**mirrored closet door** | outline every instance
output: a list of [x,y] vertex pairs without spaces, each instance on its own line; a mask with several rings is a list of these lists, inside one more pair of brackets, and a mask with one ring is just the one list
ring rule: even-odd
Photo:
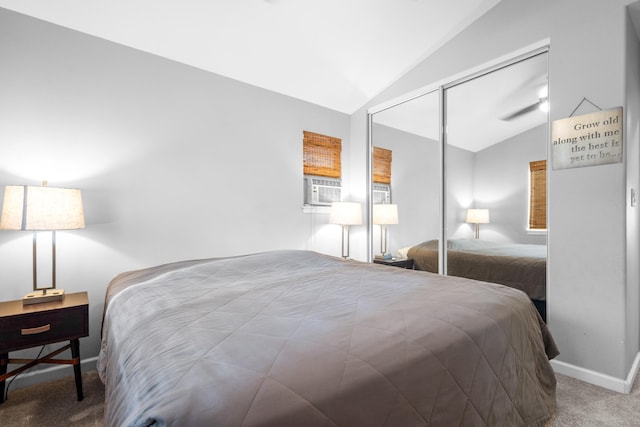
[[507,285],[525,291],[536,304],[544,318],[546,311],[546,169],[548,130],[548,97],[547,52],[537,54],[444,88],[444,117],[447,131],[444,135],[445,149],[445,184],[447,249],[445,263],[447,274]]
[[[392,157],[388,199],[381,199],[378,185],[372,173],[371,196],[374,216],[370,230],[372,258],[386,256],[413,258],[417,269],[505,284],[523,290],[544,310],[546,294],[546,169],[548,130],[548,93],[547,50],[532,53],[388,107],[370,113],[370,149],[385,148]],[[382,203],[397,204],[397,223],[385,225],[375,218],[375,205]]]

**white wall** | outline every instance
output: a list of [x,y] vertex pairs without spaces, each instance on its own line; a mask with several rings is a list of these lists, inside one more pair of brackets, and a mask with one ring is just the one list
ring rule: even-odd
[[446,214],[447,218],[446,227],[446,233],[447,239],[465,238],[469,239],[474,237],[474,226],[466,222],[467,209],[474,207],[474,194],[475,190],[474,177],[476,173],[475,168],[475,153],[451,145],[446,147],[446,183],[447,207]]
[[[625,387],[633,362],[629,356],[639,353],[636,339],[628,341],[627,336],[638,337],[640,327],[627,313],[638,312],[640,303],[637,298],[627,301],[627,295],[637,295],[638,277],[627,277],[627,256],[638,262],[637,246],[627,246],[628,213],[626,196],[627,164],[617,164],[552,171],[549,175],[549,238],[548,322],[561,353],[558,359],[573,376],[586,372],[586,379],[613,388]],[[365,107],[370,107],[424,87],[432,87],[438,82],[447,81],[525,50],[529,47],[550,43],[549,64],[551,120],[568,117],[584,96],[603,108],[626,106],[625,56],[626,22],[626,7],[631,0],[542,0],[534,2],[526,0],[503,0],[485,15],[406,74]],[[352,116],[352,176],[365,180],[364,165],[356,159],[365,159],[366,129],[362,129],[366,112],[364,108]],[[637,139],[628,140],[628,131],[624,143],[638,145]],[[630,169],[638,167],[634,158]]]
[[[118,272],[184,259],[227,256],[276,249],[310,249],[340,256],[340,227],[328,224],[328,214],[305,214],[302,210],[302,143],[303,129],[343,138],[343,171],[348,186],[350,157],[348,116],[122,46],[0,9],[0,198],[5,184],[38,184],[46,178],[51,186],[68,186],[82,189],[87,226],[84,230],[58,232],[58,286],[69,292],[88,291],[90,298],[90,337],[80,340],[83,358],[97,356],[105,286]],[[29,233],[0,231],[0,300],[19,299],[31,289],[31,242]]]
[[490,224],[481,225],[481,238],[492,241],[532,244],[546,244],[546,236],[527,234],[528,220],[529,162],[547,159],[546,145],[548,130],[547,125],[541,125],[475,153],[474,160],[474,202],[477,208],[490,208]]

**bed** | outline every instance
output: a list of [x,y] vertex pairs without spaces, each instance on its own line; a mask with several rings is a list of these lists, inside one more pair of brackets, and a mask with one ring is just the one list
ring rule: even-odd
[[[546,299],[546,264],[547,250],[546,245],[499,243],[475,239],[449,239],[447,249],[447,275],[463,277],[505,285],[525,292],[536,305],[540,309]],[[431,272],[438,272],[438,240],[430,240],[408,248],[407,256],[414,259],[414,268]]]
[[549,360],[559,353],[547,328],[525,294],[505,286],[330,257],[309,251],[275,251],[230,258],[186,261],[120,274],[111,281],[106,294],[98,370],[105,387],[105,426],[194,425],[237,426],[495,426],[550,426],[555,412],[555,378]]

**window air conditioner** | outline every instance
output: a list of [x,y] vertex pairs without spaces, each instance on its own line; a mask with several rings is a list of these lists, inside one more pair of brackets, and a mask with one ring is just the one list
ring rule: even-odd
[[391,188],[389,184],[373,183],[373,204],[387,204],[391,203]]
[[341,183],[340,179],[304,175],[304,205],[310,205],[329,206],[333,202],[337,202],[341,201]]

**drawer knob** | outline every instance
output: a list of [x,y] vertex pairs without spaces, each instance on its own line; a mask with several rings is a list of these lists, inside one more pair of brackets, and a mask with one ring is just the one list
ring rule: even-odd
[[46,332],[50,330],[51,328],[51,324],[47,324],[42,326],[31,328],[21,329],[21,334],[24,335],[32,335]]

